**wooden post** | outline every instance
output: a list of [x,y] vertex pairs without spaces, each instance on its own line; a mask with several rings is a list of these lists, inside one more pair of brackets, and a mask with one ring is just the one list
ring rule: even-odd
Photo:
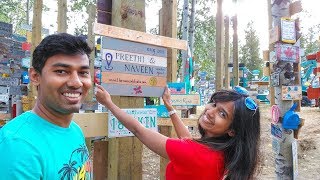
[[[291,107],[294,101],[290,100],[282,100],[282,87],[285,82],[285,78],[281,74],[285,72],[279,72],[280,76],[279,81],[279,85],[274,86],[274,95],[272,94],[274,101],[271,102],[278,106],[280,110],[280,120],[277,124],[273,123],[271,133],[273,137],[273,148],[275,151],[275,163],[276,169],[275,171],[277,179],[296,179],[297,174],[294,172],[293,157],[293,149],[297,148],[292,148],[293,144],[296,144],[296,140],[294,138],[294,133],[292,129],[284,129],[283,127],[284,123],[283,122],[284,115]],[[271,2],[271,0],[268,0],[269,18],[269,30],[273,29],[277,26],[283,28],[280,23],[282,17],[291,17],[290,8],[291,0],[280,0]],[[277,64],[280,68],[289,63],[285,62],[279,60]],[[295,85],[301,86],[300,81],[300,74],[296,77]],[[295,74],[299,74],[300,70],[298,64],[296,64],[294,69]],[[274,42],[270,41],[270,46],[269,53],[273,50]],[[284,44],[286,43],[277,38],[276,41],[282,41],[279,43]],[[278,141],[277,137],[281,137]],[[272,22],[270,21],[272,16]],[[281,29],[281,33],[282,31],[285,29]],[[272,67],[272,64],[269,66]],[[272,70],[275,71],[275,69]]]
[[223,77],[222,73],[223,71],[223,29],[223,19],[222,6],[223,0],[217,0],[217,5],[216,24],[216,71],[215,78],[216,76],[215,85],[215,89],[216,91],[222,89]]
[[[95,54],[94,50],[95,46],[95,37],[93,31],[93,25],[95,21],[96,17],[96,6],[95,4],[91,4],[87,7],[87,11],[89,15],[88,20],[88,33],[87,40],[89,47],[93,49],[93,50],[90,55],[90,67],[91,79],[93,83],[94,81],[94,68]],[[89,92],[87,98],[86,96],[86,101],[90,101],[90,103],[93,99],[93,88],[91,88]]]
[[[108,165],[108,158],[106,154],[105,154],[108,150],[108,141],[95,141],[93,144],[93,150],[94,148],[93,155],[93,171],[94,179],[97,180],[106,180],[108,175],[108,171],[105,169]],[[107,121],[106,123],[108,123]]]
[[224,88],[229,88],[230,86],[230,77],[228,65],[229,61],[229,54],[230,56],[229,49],[229,17],[227,16],[226,15],[224,20],[225,34],[225,41],[224,58]]
[[[272,22],[271,7],[271,0],[267,0],[268,8],[268,30],[272,29]],[[275,93],[274,86],[273,88],[270,84],[270,92],[269,90],[270,96],[270,104],[271,106],[275,104]],[[274,48],[272,44],[269,44],[269,54]],[[269,72],[271,72],[271,65],[269,65]],[[268,32],[270,33],[270,31]],[[269,35],[270,38],[270,34]]]
[[[188,40],[188,36],[189,22],[189,15],[188,17],[189,9],[189,2],[188,0],[184,0],[183,6],[182,23],[182,39],[184,40]],[[188,53],[187,49],[185,52],[183,49],[182,54],[182,61],[180,70],[181,74],[180,80],[181,78],[181,82],[188,82],[188,79],[185,78],[189,78],[189,71],[186,67],[187,63],[187,61],[189,61]]]
[[[31,45],[32,43],[31,49],[32,47],[31,52],[33,52],[35,48],[41,41],[42,37],[41,38],[42,20],[42,14],[43,0],[35,0],[34,5],[34,9],[32,25],[32,40]],[[28,93],[28,97],[30,104],[30,108],[32,109],[35,103],[35,96],[37,95],[37,91],[35,87],[35,85],[34,87],[31,81],[30,84],[30,89]],[[32,67],[32,57],[31,60],[30,64]]]
[[67,32],[67,0],[58,0],[58,12],[57,21],[58,27],[57,32],[61,33],[66,32]]
[[[238,49],[238,42],[237,25],[238,25],[237,20],[237,14],[235,14],[232,18],[234,34],[233,32],[233,72],[233,86],[235,86],[239,85],[239,66]],[[236,0],[234,1],[237,2]]]
[[[162,9],[160,15],[161,22],[159,26],[160,26],[160,35],[175,38],[177,38],[177,0],[162,0]],[[177,50],[172,48],[168,48],[167,51],[167,81],[170,82],[175,82],[177,79]]]
[[[160,15],[160,35],[175,38],[177,38],[177,1],[175,0],[162,0],[162,9]],[[168,48],[167,51],[167,81],[170,82],[175,82],[177,79],[177,50],[172,48]],[[165,175],[166,167],[169,161],[169,160],[161,157],[160,160],[160,180],[165,180]],[[171,126],[160,126],[159,128],[159,132],[164,135],[170,137],[171,137],[173,129]]]
[[[108,166],[108,179],[113,180],[120,180],[124,179],[141,180],[142,178],[142,143],[135,137],[126,137],[124,138],[115,138],[109,139],[108,152],[108,157],[109,161]],[[138,0],[134,1],[128,0],[112,0],[112,25],[114,26],[123,27],[128,29],[137,30],[145,32],[145,0]],[[128,97],[112,96],[113,102],[121,108],[143,108],[144,104],[144,100],[143,97]]]

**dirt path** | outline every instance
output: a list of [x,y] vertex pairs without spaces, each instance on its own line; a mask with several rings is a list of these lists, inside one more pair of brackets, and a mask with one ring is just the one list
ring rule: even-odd
[[[298,142],[298,160],[299,180],[307,180],[311,179],[316,180],[320,180],[320,109],[315,107],[302,107],[300,112],[298,113],[301,117],[305,119],[305,123],[300,132]],[[261,164],[261,171],[257,178],[262,180],[269,179],[275,179],[275,174],[274,172],[275,168],[274,157],[272,149],[270,131],[270,121],[271,123],[270,106],[261,104],[260,106],[261,112],[261,125],[262,129],[261,134],[261,149],[262,153]],[[159,180],[160,163],[160,158],[155,154],[148,149],[144,147],[143,162],[143,180]]]

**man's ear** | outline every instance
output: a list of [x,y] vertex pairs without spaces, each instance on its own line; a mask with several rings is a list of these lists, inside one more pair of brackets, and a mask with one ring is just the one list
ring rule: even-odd
[[235,132],[232,128],[231,130],[229,130],[227,134],[231,137],[235,136]]
[[38,86],[40,83],[40,73],[36,71],[32,66],[29,70],[29,75],[30,81],[34,84],[32,85]]

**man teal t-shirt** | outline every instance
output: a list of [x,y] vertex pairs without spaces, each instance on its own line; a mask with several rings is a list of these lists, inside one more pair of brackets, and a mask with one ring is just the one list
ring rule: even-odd
[[91,179],[92,175],[92,168],[91,163],[83,134],[80,128],[73,120],[68,128],[61,127],[49,122],[32,112],[28,111],[12,120],[2,128],[0,130],[0,179],[15,180],[26,179],[30,180],[37,179],[51,180],[62,179]]

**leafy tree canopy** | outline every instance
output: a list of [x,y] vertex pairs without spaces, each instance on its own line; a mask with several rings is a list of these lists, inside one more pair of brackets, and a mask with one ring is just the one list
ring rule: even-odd
[[252,21],[248,23],[245,32],[245,43],[242,45],[240,45],[239,58],[239,60],[240,62],[245,64],[246,68],[247,68],[251,71],[256,70],[260,70],[260,73],[262,73],[263,62],[262,58],[259,57],[260,47],[259,48],[260,44],[259,39],[256,31],[253,27],[253,23]]

